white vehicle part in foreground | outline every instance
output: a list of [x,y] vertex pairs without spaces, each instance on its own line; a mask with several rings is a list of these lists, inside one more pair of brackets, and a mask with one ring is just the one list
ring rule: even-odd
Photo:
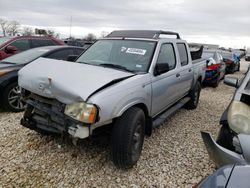
[[75,138],[78,138],[83,139],[89,137],[89,129],[90,128],[79,125],[77,125],[77,128],[73,127],[69,127],[68,132],[69,134]]

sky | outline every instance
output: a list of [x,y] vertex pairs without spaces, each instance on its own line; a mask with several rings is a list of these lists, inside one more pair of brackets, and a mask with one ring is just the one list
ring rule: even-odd
[[75,37],[82,37],[91,32],[100,37],[102,31],[110,32],[119,29],[148,29],[167,30],[179,32],[182,38],[190,42],[206,43],[217,44],[221,46],[237,48],[250,47],[250,0],[211,0],[207,1],[199,0],[139,0],[127,1],[107,0],[103,1],[97,0],[18,0],[12,1],[0,0],[0,18],[8,20],[16,20],[24,26],[52,29],[60,33],[62,37],[68,37],[70,34],[70,21],[72,17],[71,35]]

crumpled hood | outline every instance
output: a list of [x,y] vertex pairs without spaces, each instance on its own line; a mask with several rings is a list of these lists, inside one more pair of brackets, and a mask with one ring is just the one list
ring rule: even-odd
[[39,58],[21,69],[18,73],[18,82],[21,87],[29,91],[48,98],[54,98],[66,104],[82,101],[86,101],[89,96],[102,87],[110,83],[115,80],[133,76],[134,74],[121,71],[113,69],[90,65],[70,62],[59,60],[55,60],[43,58]]

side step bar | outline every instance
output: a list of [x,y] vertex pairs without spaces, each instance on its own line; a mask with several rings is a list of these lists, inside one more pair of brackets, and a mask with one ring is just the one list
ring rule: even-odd
[[156,128],[160,126],[168,117],[172,115],[179,109],[185,105],[190,99],[190,97],[185,97],[168,109],[162,114],[154,120],[153,119],[153,124],[152,128]]

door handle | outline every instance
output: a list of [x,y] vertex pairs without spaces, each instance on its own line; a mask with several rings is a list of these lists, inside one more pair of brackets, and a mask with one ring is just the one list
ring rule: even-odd
[[176,75],[177,78],[181,76],[180,75],[178,72]]
[[193,71],[191,70],[193,69],[189,69],[189,72]]

